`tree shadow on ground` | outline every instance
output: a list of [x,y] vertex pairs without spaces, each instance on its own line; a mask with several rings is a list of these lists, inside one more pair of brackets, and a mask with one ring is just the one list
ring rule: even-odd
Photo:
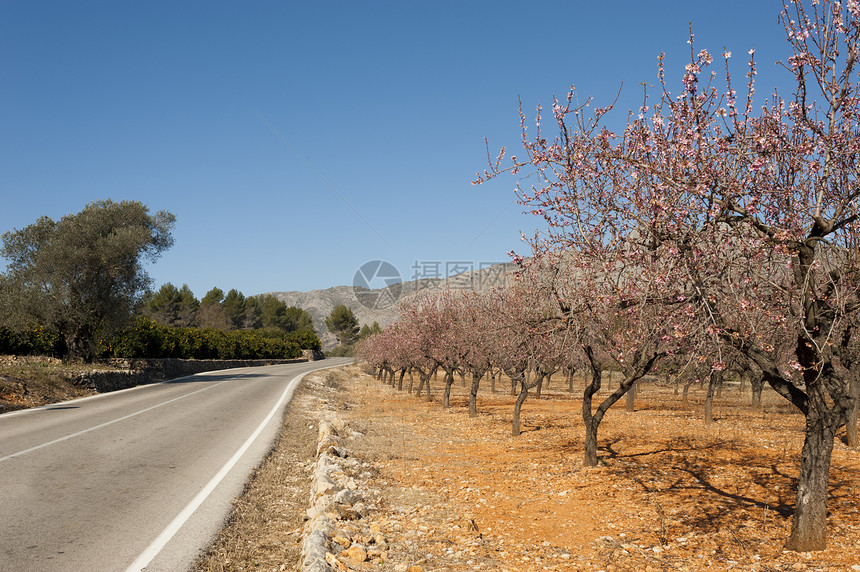
[[[793,494],[797,480],[781,471],[776,461],[760,453],[754,455],[750,449],[730,440],[716,439],[704,444],[686,436],[668,440],[653,450],[626,453],[616,450],[620,438],[603,444],[600,448],[614,474],[635,483],[648,498],[661,498],[681,508],[685,528],[705,532],[734,527],[751,518],[750,510],[771,511],[785,520],[793,514]],[[774,499],[774,491],[779,491],[778,498]]]

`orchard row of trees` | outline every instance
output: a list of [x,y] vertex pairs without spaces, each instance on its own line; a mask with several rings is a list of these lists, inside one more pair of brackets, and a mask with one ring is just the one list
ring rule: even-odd
[[[248,297],[233,289],[225,295],[215,287],[199,302],[185,284],[181,289],[167,283],[154,293],[147,291],[151,281],[143,267],[145,261],[154,261],[174,242],[171,233],[176,218],[165,210],[151,215],[147,207],[138,202],[102,200],[87,205],[81,212],[65,216],[57,221],[45,216],[25,228],[3,233],[0,254],[8,261],[6,272],[0,275],[0,352],[56,355],[89,362],[98,357],[220,357],[224,359],[294,357],[303,349],[321,349],[309,313],[297,308],[290,308],[271,295]],[[143,346],[138,333],[148,331],[151,339]],[[224,331],[256,331],[226,335]]]
[[[435,366],[447,372],[455,363],[471,372],[474,388],[492,363],[519,377],[530,363],[539,370],[571,365],[589,373],[582,413],[586,428],[586,464],[592,464],[598,426],[606,410],[646,374],[662,369],[678,372],[691,363],[712,377],[736,361],[755,373],[806,417],[806,424],[789,550],[807,551],[825,548],[829,467],[835,434],[855,412],[860,388],[858,377],[860,310],[860,136],[860,94],[857,65],[860,42],[860,4],[817,0],[786,2],[780,15],[790,52],[782,64],[793,80],[793,93],[756,100],[756,60],[751,49],[742,86],[733,81],[728,49],[716,57],[706,50],[696,50],[690,34],[690,55],[677,92],[671,92],[660,56],[655,90],[645,85],[641,104],[617,130],[610,126],[614,103],[604,107],[578,101],[573,87],[565,100],[553,100],[550,119],[556,134],[547,138],[542,130],[543,109],[538,106],[535,132],[530,134],[521,108],[523,156],[506,158],[505,148],[476,182],[510,173],[534,181],[531,187],[516,186],[520,202],[548,226],[531,240],[532,257],[516,259],[525,269],[515,287],[483,296],[421,301],[406,310],[400,322],[367,342],[360,353],[381,369],[415,368],[424,380]],[[595,409],[591,402],[609,369],[621,370],[623,381]]]

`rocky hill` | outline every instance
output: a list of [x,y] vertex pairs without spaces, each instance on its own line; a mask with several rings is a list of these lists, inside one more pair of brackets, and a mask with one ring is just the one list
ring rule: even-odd
[[295,306],[303,309],[311,315],[325,351],[335,347],[338,341],[327,331],[324,320],[336,306],[342,304],[352,309],[361,326],[376,321],[384,328],[396,320],[398,313],[398,305],[419,293],[426,291],[465,290],[484,291],[496,286],[504,285],[516,267],[512,264],[508,263],[462,273],[448,278],[436,278],[402,282],[378,289],[367,289],[356,286],[338,286],[326,289],[306,292],[289,291],[269,293],[291,306]]

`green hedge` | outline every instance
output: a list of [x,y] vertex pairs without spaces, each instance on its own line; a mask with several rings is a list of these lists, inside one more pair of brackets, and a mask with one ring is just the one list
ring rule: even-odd
[[61,356],[65,348],[63,341],[57,332],[39,325],[32,325],[23,331],[13,331],[4,327],[0,327],[0,354],[19,355],[40,355]]
[[312,332],[303,330],[301,331],[297,331],[286,334],[285,338],[294,342],[302,349],[309,349],[321,351],[321,342],[318,336]]
[[161,325],[146,318],[138,318],[136,322],[108,343],[103,344],[105,357],[152,357],[199,359],[288,359],[300,357],[302,349],[319,349],[320,342],[317,336],[310,332],[299,332],[285,333],[278,331],[244,330],[226,331],[210,329],[180,328]]
[[[316,334],[306,331],[285,333],[279,330],[244,330],[226,331],[213,329],[179,328],[161,325],[147,318],[139,318],[118,335],[101,341],[101,357],[211,359],[291,359],[300,357],[303,349],[321,349],[320,341]],[[0,327],[0,354],[62,356],[65,350],[61,337],[56,332],[35,324],[24,331],[17,332]]]

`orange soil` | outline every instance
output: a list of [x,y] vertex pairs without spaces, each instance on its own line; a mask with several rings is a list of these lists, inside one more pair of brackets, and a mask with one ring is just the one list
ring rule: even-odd
[[468,419],[464,390],[457,382],[450,410],[441,409],[441,383],[434,382],[435,402],[397,391],[350,367],[341,415],[367,435],[351,446],[369,469],[363,474],[378,506],[371,518],[391,541],[386,569],[391,569],[399,549],[408,563],[432,570],[860,570],[860,453],[838,441],[833,452],[828,549],[817,553],[795,553],[782,550],[790,529],[804,419],[775,393],[766,391],[763,409],[751,408],[749,395],[730,387],[715,403],[716,423],[706,428],[702,420],[703,392],[692,392],[686,405],[670,386],[644,385],[637,398],[635,413],[626,413],[623,400],[609,411],[599,430],[599,467],[582,467],[581,381],[571,395],[557,380],[540,401],[530,396],[523,408],[523,435],[510,437],[513,397],[483,387],[479,396],[479,417]]

